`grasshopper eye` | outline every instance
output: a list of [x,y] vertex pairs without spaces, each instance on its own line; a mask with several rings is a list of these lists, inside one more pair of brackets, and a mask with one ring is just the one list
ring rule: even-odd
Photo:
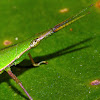
[[38,38],[34,40],[30,43],[30,47],[34,47],[38,45],[39,43]]

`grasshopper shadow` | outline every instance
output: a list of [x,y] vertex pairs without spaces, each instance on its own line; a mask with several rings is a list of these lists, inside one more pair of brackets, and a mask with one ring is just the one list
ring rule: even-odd
[[[47,55],[35,57],[34,60],[35,62],[39,62],[44,60],[49,61],[47,60],[53,59],[60,56],[74,52],[84,49],[85,49],[91,46],[92,45],[88,45],[82,46],[77,48],[78,45],[79,47],[82,43],[82,45],[94,39],[95,38],[88,38],[84,40],[74,44],[70,46],[55,52]],[[23,73],[29,69],[31,68],[35,68],[37,67],[33,67],[31,64],[31,61],[29,60],[25,60],[20,63],[22,64],[26,62],[31,65],[27,67],[23,67],[20,65],[15,66],[17,67],[13,66],[12,68],[12,72],[17,76],[21,75]],[[11,86],[12,89],[27,100],[29,99],[21,93],[17,88],[16,90],[16,87],[11,84],[10,81],[11,77],[10,79],[9,75],[5,72],[1,74],[0,77],[0,84],[3,82],[7,82],[9,86]],[[19,70],[20,67],[21,70]]]
[[77,43],[65,48],[50,54],[42,56],[36,57],[34,59],[35,62],[46,61],[51,60],[49,59],[53,59],[57,57],[62,56],[66,54],[67,54],[78,51],[84,49],[85,49],[91,46],[92,45],[87,45],[80,47],[76,48],[76,46],[80,46],[80,45],[85,43],[88,42],[94,38],[89,38],[87,39],[86,39]]

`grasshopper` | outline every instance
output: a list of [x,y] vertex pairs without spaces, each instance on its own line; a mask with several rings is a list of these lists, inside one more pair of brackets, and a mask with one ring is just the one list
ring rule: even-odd
[[51,28],[48,30],[42,33],[40,33],[36,36],[34,36],[24,41],[19,43],[6,48],[0,50],[0,74],[5,71],[6,71],[17,84],[19,84],[19,85],[24,91],[30,100],[34,100],[32,98],[23,86],[20,80],[15,76],[11,70],[11,68],[10,67],[14,65],[16,65],[23,61],[25,58],[25,56],[27,53],[33,65],[34,66],[38,66],[43,63],[44,63],[48,64],[47,63],[46,61],[42,61],[38,63],[35,63],[34,60],[33,60],[31,55],[28,51],[33,48],[37,46],[43,39],[55,33],[65,27],[76,21],[85,16],[90,13],[88,12],[84,14],[82,14],[83,12],[87,10],[87,8],[89,8],[93,5],[90,5],[90,6],[81,11],[77,14],[74,16],[73,16],[58,24],[52,28]]

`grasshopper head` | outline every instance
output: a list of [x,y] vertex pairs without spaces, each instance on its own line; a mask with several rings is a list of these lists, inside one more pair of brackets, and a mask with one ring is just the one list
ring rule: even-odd
[[40,40],[38,38],[34,39],[30,44],[30,47],[35,47],[39,44]]

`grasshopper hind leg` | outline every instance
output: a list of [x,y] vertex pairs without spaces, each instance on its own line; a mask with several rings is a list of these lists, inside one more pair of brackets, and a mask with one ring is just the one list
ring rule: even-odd
[[29,100],[34,100],[32,98],[26,90],[19,79],[14,75],[10,68],[10,67],[6,68],[5,70],[14,81],[21,87],[26,94],[28,96]]
[[40,61],[39,63],[35,63],[30,53],[28,53],[28,55],[34,67],[35,65],[36,67],[41,65],[42,64],[48,64],[48,62],[46,61]]

